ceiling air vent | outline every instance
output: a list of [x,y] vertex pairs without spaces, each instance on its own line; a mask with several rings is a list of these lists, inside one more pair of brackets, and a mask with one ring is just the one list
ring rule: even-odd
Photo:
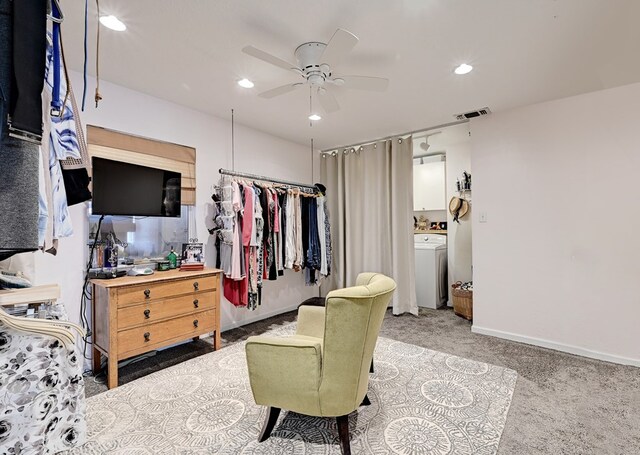
[[490,114],[491,112],[489,108],[487,107],[483,107],[485,108],[478,109],[478,110],[460,114],[455,115],[456,120],[464,120],[473,118]]

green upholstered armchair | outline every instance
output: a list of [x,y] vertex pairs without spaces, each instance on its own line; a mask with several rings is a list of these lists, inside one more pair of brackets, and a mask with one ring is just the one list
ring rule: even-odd
[[388,305],[396,285],[392,279],[381,274],[363,273],[357,277],[356,286],[330,292],[327,296],[325,307],[303,306],[299,308],[296,335],[288,337],[272,337],[264,336],[250,337],[245,345],[251,386],[256,404],[270,407],[259,441],[266,440],[274,427],[281,409],[285,409],[309,416],[336,417],[340,441],[344,455],[350,454],[348,423],[348,414],[358,409],[361,404],[367,404],[368,375],[377,338]]

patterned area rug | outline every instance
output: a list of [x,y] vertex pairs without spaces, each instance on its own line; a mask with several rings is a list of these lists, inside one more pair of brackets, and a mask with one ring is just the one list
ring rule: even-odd
[[[335,419],[310,417],[283,411],[270,439],[259,445],[256,440],[265,416],[265,408],[255,405],[250,390],[243,343],[234,345],[163,370],[88,399],[89,442],[70,453],[95,454],[145,454],[152,453],[175,454],[340,454]],[[459,454],[487,455],[496,453],[506,419],[517,377],[515,371],[446,354],[379,337],[374,357],[375,373],[371,375],[368,395],[372,404],[349,416],[353,454],[418,454],[422,455]],[[292,324],[270,333],[280,335],[293,333],[296,326]]]

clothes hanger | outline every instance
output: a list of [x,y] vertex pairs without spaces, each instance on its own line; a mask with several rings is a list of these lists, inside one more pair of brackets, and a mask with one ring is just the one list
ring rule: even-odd
[[[58,0],[51,0],[51,14],[47,14],[47,19],[48,19],[58,24],[62,24],[64,20],[64,15],[62,10],[60,7]],[[55,17],[54,12],[57,10],[59,17]],[[54,6],[55,8],[56,10],[54,10]]]
[[29,288],[19,289],[4,291],[0,291],[0,320],[6,325],[20,331],[31,333],[51,336],[59,340],[68,347],[75,345],[75,336],[72,330],[73,328],[83,338],[86,334],[85,330],[77,324],[67,321],[56,320],[36,319],[27,318],[9,315],[2,309],[2,305],[8,305],[50,302],[57,300],[60,294],[58,285],[42,285]]
[[[69,348],[75,345],[75,336],[70,330],[60,326],[48,320],[31,320],[9,315],[4,310],[0,310],[0,322],[9,327],[21,332],[49,336],[55,338]],[[33,323],[37,321],[41,323]]]

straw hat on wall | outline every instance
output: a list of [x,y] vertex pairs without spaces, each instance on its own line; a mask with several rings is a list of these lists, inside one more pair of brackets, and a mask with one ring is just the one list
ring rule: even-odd
[[468,200],[457,197],[452,197],[449,204],[449,211],[453,217],[454,221],[459,223],[459,219],[464,217],[468,213],[469,209],[469,205]]

